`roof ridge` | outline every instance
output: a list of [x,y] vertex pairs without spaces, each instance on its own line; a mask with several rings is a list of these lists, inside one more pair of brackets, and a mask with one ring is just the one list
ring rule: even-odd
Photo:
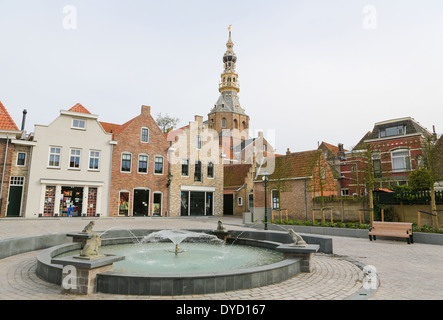
[[0,115],[0,129],[9,130],[17,130],[18,132],[19,128],[18,127],[1,101],[0,102],[0,107],[2,111],[2,112]]
[[91,112],[84,107],[84,106],[79,103],[78,103],[75,105],[70,109],[67,111],[74,112],[83,113],[87,114],[91,114]]

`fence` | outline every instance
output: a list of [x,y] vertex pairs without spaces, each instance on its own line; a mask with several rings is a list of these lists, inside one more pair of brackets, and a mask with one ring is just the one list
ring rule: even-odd
[[[379,204],[386,205],[401,205],[399,204],[408,205],[423,205],[430,204],[431,196],[430,191],[418,191],[414,192],[406,192],[394,193],[376,192],[376,196]],[[435,191],[436,204],[439,205],[443,204],[443,191]]]

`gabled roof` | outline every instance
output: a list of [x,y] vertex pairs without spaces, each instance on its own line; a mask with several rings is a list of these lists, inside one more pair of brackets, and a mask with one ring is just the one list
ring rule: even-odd
[[86,108],[79,103],[78,103],[70,109],[67,111],[74,112],[83,113],[87,114],[91,114]]
[[2,103],[0,101],[0,130],[19,130],[17,126],[8,112]]
[[224,165],[224,187],[242,187],[245,182],[245,180],[252,166],[251,164],[237,164],[233,165]]
[[[310,151],[298,152],[292,153],[278,157],[274,158],[275,163],[275,167],[274,172],[270,175],[270,179],[301,178],[311,177],[313,175],[314,169],[317,163],[318,159],[322,156],[322,152],[318,150],[312,150]],[[263,173],[264,168],[261,170]]]

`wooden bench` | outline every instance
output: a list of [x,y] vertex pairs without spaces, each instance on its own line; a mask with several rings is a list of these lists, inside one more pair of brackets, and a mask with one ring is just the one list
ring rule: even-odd
[[399,237],[407,239],[408,244],[414,243],[413,240],[412,223],[388,222],[379,222],[374,221],[372,226],[369,230],[369,237],[370,241],[376,240],[376,236]]

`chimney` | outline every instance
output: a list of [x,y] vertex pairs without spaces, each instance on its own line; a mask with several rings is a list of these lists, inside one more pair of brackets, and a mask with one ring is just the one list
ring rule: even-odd
[[195,115],[195,122],[197,122],[199,127],[202,126],[203,122],[203,117],[198,115]]
[[25,130],[25,126],[27,111],[25,108],[23,111],[23,116],[22,120],[21,131],[24,131]]
[[142,105],[141,109],[141,113],[143,114],[150,115],[151,109],[151,107],[150,106]]
[[343,144],[339,143],[338,145],[338,149],[339,149],[337,153],[337,157],[340,158],[340,159],[345,157],[344,147]]
[[433,139],[437,140],[438,136],[437,138],[437,135],[435,128],[435,125],[433,125]]
[[290,155],[291,153],[290,149],[288,148],[287,147],[286,155]]

